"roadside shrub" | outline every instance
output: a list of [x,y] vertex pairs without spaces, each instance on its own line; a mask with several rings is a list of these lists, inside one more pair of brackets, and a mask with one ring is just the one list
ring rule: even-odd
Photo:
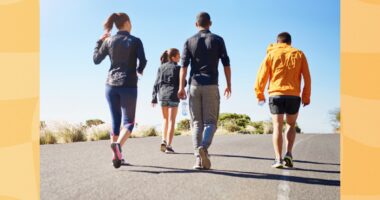
[[182,133],[180,131],[176,130],[174,132],[174,136],[180,136]]
[[184,119],[182,120],[177,123],[177,130],[182,131],[189,131],[191,127],[190,124],[190,120],[188,119]]
[[87,138],[85,132],[84,134],[84,129],[81,127],[66,127],[61,130],[60,134],[62,137],[64,142],[67,143],[78,142],[87,141]]
[[49,131],[45,131],[41,134],[40,135],[40,143],[41,145],[48,144],[55,144],[57,143],[57,139],[55,135],[53,135],[55,134]]
[[263,121],[260,121],[256,122],[252,122],[251,124],[254,128],[255,129],[254,132],[256,134],[264,134],[264,123]]
[[235,122],[231,121],[227,121],[223,123],[222,127],[226,130],[230,132],[238,132],[242,130],[243,130],[243,128],[237,125]]
[[105,122],[99,119],[89,119],[91,120],[86,120],[86,122],[85,122],[87,127],[97,126],[105,123]]
[[249,116],[244,114],[228,113],[221,113],[219,117],[219,125],[224,125],[228,122],[233,123],[237,126],[241,127],[239,128],[244,128],[251,123],[251,120]]
[[263,134],[273,134],[273,125],[272,121],[267,121],[263,122]]
[[108,124],[101,124],[99,125],[90,127],[85,130],[88,140],[92,141],[105,140],[110,139],[110,136],[109,131],[111,130],[111,126]]
[[150,127],[146,129],[139,131],[141,132],[141,136],[144,137],[150,137],[157,136],[159,135],[157,130],[153,127]]

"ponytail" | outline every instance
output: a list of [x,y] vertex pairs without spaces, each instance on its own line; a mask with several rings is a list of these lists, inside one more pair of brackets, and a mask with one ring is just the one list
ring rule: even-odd
[[167,50],[165,51],[164,52],[161,56],[160,58],[161,64],[163,64],[169,61],[168,51]]
[[130,23],[130,19],[129,16],[125,13],[113,13],[113,14],[109,16],[104,24],[104,29],[105,31],[110,32],[112,30],[114,22],[118,29],[122,28],[122,27],[126,21],[129,21]]
[[172,61],[172,57],[175,57],[178,53],[179,55],[179,50],[175,48],[170,48],[170,49],[165,51],[161,56],[160,58],[161,64],[163,64],[167,62]]

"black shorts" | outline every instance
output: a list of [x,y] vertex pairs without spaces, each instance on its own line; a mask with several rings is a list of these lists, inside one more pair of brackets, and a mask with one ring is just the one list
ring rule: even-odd
[[270,110],[272,114],[288,114],[292,115],[298,113],[300,106],[301,102],[301,98],[297,96],[273,96],[269,97],[269,104]]

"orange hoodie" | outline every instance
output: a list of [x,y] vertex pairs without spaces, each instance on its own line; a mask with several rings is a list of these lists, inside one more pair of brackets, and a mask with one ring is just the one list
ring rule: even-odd
[[259,70],[255,85],[255,89],[256,95],[259,100],[265,100],[264,92],[267,81],[269,80],[268,92],[270,96],[283,95],[300,96],[301,78],[301,73],[304,80],[304,87],[302,93],[302,104],[310,104],[311,86],[311,79],[307,61],[303,52],[284,43],[278,43],[269,45],[266,56]]

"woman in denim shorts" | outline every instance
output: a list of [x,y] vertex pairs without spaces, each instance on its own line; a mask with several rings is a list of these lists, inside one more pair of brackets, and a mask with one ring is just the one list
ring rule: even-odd
[[157,96],[159,97],[160,103],[162,109],[163,119],[163,127],[162,142],[160,148],[162,152],[169,153],[174,153],[172,146],[171,147],[173,138],[177,112],[178,110],[178,105],[180,101],[177,95],[179,88],[179,78],[180,66],[177,65],[177,63],[180,59],[180,54],[178,49],[172,48],[165,51],[160,58],[161,62],[161,66],[158,70],[157,77],[153,89],[152,100],[151,102],[154,107],[157,103]]

